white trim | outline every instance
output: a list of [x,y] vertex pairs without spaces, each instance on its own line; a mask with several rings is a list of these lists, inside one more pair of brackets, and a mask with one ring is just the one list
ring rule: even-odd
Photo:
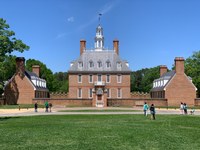
[[[88,96],[89,98],[93,98],[93,89],[91,88],[89,88],[88,91]],[[90,96],[90,91],[91,89],[91,94],[92,96]]]
[[[106,83],[111,83],[111,78],[110,74],[106,74]],[[109,82],[107,82],[107,78],[109,75]]]
[[[117,83],[122,83],[122,75],[121,74],[117,74]],[[118,77],[120,77],[120,81],[118,81]]]
[[[117,98],[123,98],[122,97],[122,89],[121,88],[117,88]],[[120,90],[120,97],[118,95],[118,90]]]
[[36,89],[33,83],[32,84],[32,80],[31,82],[28,77],[25,75],[25,76],[28,81],[32,86],[35,92]]
[[[78,83],[82,83],[82,74],[78,74]],[[79,81],[79,75],[81,78],[80,77],[81,81]]]
[[107,89],[107,93],[108,93],[109,93],[109,96],[109,97],[108,96],[108,94],[107,95],[107,99],[108,98],[112,98],[111,97],[111,88],[109,88]]
[[[91,74],[89,74],[88,78],[88,82],[91,83],[93,83],[93,75]],[[90,76],[92,76],[92,82],[90,82]]]
[[194,85],[192,81],[189,80],[188,76],[184,73],[185,76],[191,84],[192,84],[196,91],[197,91],[197,89],[195,85]]
[[[77,98],[83,98],[82,97],[82,90],[83,89],[79,88],[77,90]],[[79,90],[81,90],[81,96],[79,97]]]

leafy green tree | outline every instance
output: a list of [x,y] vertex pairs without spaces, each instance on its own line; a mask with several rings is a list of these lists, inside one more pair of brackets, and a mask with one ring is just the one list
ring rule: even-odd
[[66,72],[57,72],[59,73],[55,73],[54,76],[56,80],[58,85],[59,85],[59,89],[58,87],[57,91],[62,92],[68,92],[68,73]]
[[131,89],[132,93],[134,91],[145,92],[149,92],[152,87],[152,84],[155,79],[159,78],[159,66],[152,68],[147,68],[139,70],[136,71],[131,73]]
[[11,66],[8,65],[12,65],[11,68],[13,67],[13,65],[6,62],[10,59],[9,57],[13,51],[24,52],[24,51],[29,49],[29,47],[20,40],[15,38],[15,32],[11,30],[8,29],[10,28],[9,26],[3,18],[0,18],[0,94],[2,93],[3,83],[4,80],[7,80],[12,72],[9,67]]
[[192,78],[192,80],[195,86],[196,86],[198,90],[197,91],[197,95],[199,98],[200,94],[200,51],[195,51],[197,52],[194,52],[192,56],[191,56],[185,60],[185,73]]

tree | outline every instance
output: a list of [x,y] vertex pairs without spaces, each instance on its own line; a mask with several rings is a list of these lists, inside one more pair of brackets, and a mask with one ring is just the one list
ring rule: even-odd
[[142,69],[131,73],[131,91],[148,92],[149,92],[152,87],[153,81],[158,78],[159,78],[159,66],[151,68],[148,68]]
[[192,80],[195,86],[196,86],[198,90],[197,91],[197,95],[199,98],[200,94],[200,51],[195,51],[197,52],[194,52],[192,56],[191,56],[185,60],[185,73],[192,78]]
[[66,72],[57,72],[59,73],[55,73],[54,76],[55,80],[57,81],[58,87],[57,91],[62,92],[68,92],[68,73]]
[[[0,18],[0,94],[2,93],[3,83],[4,80],[7,80],[12,72],[8,66],[7,65],[13,65],[9,63],[6,62],[10,59],[11,60],[11,53],[14,51],[24,52],[24,51],[29,49],[29,47],[20,40],[15,38],[15,32],[11,30],[8,29],[10,28],[9,26],[3,18]],[[10,66],[12,67],[14,66]],[[7,69],[7,73],[6,71]],[[5,67],[6,66],[6,69]]]

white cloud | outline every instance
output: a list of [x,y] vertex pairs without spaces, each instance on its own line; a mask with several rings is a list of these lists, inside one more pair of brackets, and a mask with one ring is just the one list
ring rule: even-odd
[[66,21],[70,22],[74,22],[75,20],[73,16],[66,19],[68,20]]

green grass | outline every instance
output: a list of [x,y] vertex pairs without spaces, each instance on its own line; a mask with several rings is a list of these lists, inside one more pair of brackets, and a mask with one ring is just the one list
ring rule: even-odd
[[62,115],[58,116],[50,115],[48,116],[15,117],[0,117],[0,137],[1,141],[0,144],[1,150],[8,149],[17,149],[21,150],[26,149],[31,149],[36,150],[40,149],[57,150],[61,149],[74,150],[141,150],[158,150],[156,149],[165,150],[179,150],[192,150],[199,149],[200,145],[200,127],[199,129],[200,120],[200,116],[168,115],[157,115],[155,121],[141,115]]

